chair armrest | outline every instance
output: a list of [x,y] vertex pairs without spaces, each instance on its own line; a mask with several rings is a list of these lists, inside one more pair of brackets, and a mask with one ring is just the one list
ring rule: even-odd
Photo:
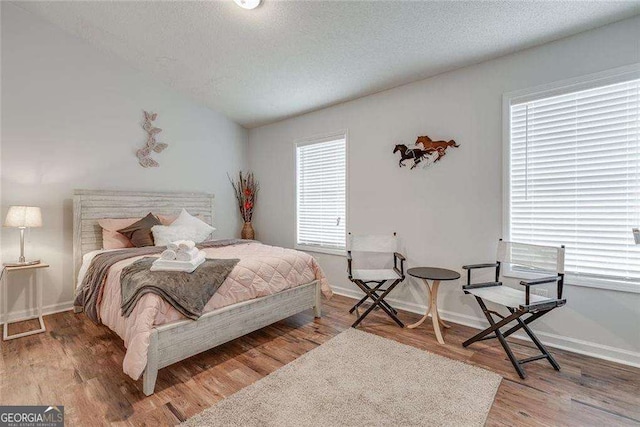
[[566,299],[551,299],[539,302],[530,304],[521,305],[520,308],[533,313],[540,311],[547,311],[557,307],[560,307],[566,304]]
[[466,291],[466,290],[471,289],[475,289],[488,287],[501,286],[503,282],[483,282],[485,283],[480,283],[465,285],[463,285],[462,289]]
[[486,263],[482,264],[466,265],[462,266],[463,269],[468,270],[483,268],[488,268],[492,267],[494,268],[498,267],[499,263]]
[[495,276],[495,280],[497,283],[499,279],[500,265],[499,261],[494,263],[487,263],[467,265],[462,266],[463,270],[467,270],[467,286],[471,285],[471,271],[475,269],[488,268],[496,268]]
[[347,267],[348,277],[351,281],[352,277],[352,263],[353,259],[352,256],[351,251],[347,251]]
[[[406,259],[403,255],[397,252],[394,252],[394,270],[402,277],[403,281],[405,277],[404,270],[404,263]],[[400,269],[398,269],[397,262],[399,259],[400,261]]]
[[[558,276],[553,276],[551,277],[547,277],[529,280],[520,281],[520,285],[525,286],[526,288],[526,307],[532,306],[533,304],[530,305],[530,287],[536,285],[550,283],[556,283],[562,279]],[[559,288],[558,293],[559,298],[561,295],[561,291]]]
[[535,279],[531,280],[526,280],[520,281],[520,285],[525,286],[530,286],[542,284],[558,282],[561,278],[558,276],[551,276],[553,277],[548,277]]

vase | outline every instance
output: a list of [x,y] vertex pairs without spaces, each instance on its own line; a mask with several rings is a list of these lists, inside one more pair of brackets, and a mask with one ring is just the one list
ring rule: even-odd
[[251,222],[245,222],[241,231],[241,235],[242,239],[254,240],[255,236],[255,233]]

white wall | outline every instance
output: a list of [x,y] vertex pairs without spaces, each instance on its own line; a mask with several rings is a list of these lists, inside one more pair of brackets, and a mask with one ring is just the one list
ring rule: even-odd
[[[255,224],[259,239],[271,244],[292,247],[294,243],[294,139],[348,128],[349,230],[356,233],[396,231],[401,237],[410,266],[431,265],[460,270],[462,264],[495,260],[496,243],[502,232],[502,130],[501,105],[503,93],[640,62],[640,16],[549,44],[274,124],[251,130],[249,134],[249,162],[261,184],[261,193],[256,212]],[[568,306],[550,314],[536,326],[547,343],[640,365],[640,295],[567,285]],[[417,136],[425,134],[440,139],[454,139],[461,144],[460,148],[450,148],[440,163],[427,170],[399,169],[392,148],[397,143],[413,144]],[[446,319],[478,326],[483,318],[472,299],[461,292],[462,280],[441,285],[440,303]],[[346,280],[346,262],[343,257],[316,254],[336,290],[354,295],[356,287]],[[393,295],[399,306],[419,311],[424,309],[425,297],[421,285],[408,279]]]
[[[2,218],[10,204],[36,205],[42,207],[44,227],[31,230],[27,240],[27,258],[40,258],[52,266],[45,273],[44,303],[50,310],[69,306],[73,296],[72,233],[72,195],[75,188],[131,190],[202,191],[215,193],[216,217],[214,221],[220,237],[233,236],[239,233],[240,224],[231,188],[226,175],[246,166],[247,131],[220,114],[195,104],[163,85],[146,77],[120,60],[89,45],[9,3],[2,2],[1,40],[2,54],[2,149],[1,158]],[[158,140],[169,143],[169,148],[154,157],[161,165],[156,169],[144,169],[138,165],[134,152],[145,143],[145,133],[141,128],[143,109],[158,112],[157,126],[163,129]],[[2,233],[2,259],[6,261],[18,258],[18,230],[4,229]],[[18,314],[31,305],[17,281],[9,297],[10,310]]]

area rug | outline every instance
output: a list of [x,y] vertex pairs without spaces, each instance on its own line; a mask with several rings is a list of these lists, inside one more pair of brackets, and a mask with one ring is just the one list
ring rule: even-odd
[[483,426],[502,378],[497,374],[371,334],[350,328],[299,358],[186,421],[183,426],[387,426]]

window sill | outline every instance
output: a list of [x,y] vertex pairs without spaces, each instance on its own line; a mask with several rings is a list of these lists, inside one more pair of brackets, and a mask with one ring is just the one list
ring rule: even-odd
[[[583,287],[622,292],[640,294],[640,283],[631,281],[626,281],[623,279],[610,279],[587,277],[566,273],[564,282],[565,286],[570,286]],[[521,280],[534,279],[542,276],[539,274],[533,274],[522,272],[517,272],[506,270],[503,274],[504,277]]]
[[347,255],[346,250],[320,247],[303,245],[296,244],[294,247],[297,250],[308,252],[321,253],[326,254],[346,257]]

